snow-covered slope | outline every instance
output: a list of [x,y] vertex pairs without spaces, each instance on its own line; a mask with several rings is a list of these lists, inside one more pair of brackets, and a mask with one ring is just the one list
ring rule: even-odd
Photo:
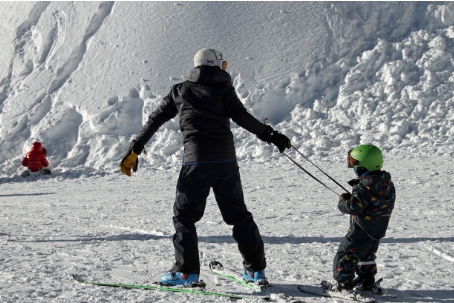
[[[379,277],[384,277],[384,286],[399,297],[390,302],[454,302],[452,215],[454,110],[453,86],[454,2],[114,2],[0,2],[0,7],[0,147],[0,301],[9,303],[48,302],[233,302],[229,299],[149,291],[100,288],[78,284],[70,279],[70,273],[98,281],[148,284],[154,282],[173,264],[172,206],[182,153],[182,139],[177,118],[165,124],[147,145],[148,155],[140,156],[139,169],[130,179],[119,173],[118,164],[132,138],[172,85],[185,79],[192,67],[193,57],[198,49],[210,46],[221,51],[228,60],[235,87],[243,103],[260,121],[269,118],[269,123],[292,138],[293,144],[342,184],[353,177],[345,165],[346,150],[359,143],[375,143],[385,151],[385,170],[391,171],[397,190],[397,201],[386,237],[382,240],[377,258]],[[276,151],[232,123],[246,201],[264,238],[267,260],[266,274],[271,283],[278,283],[305,302],[332,302],[297,292],[296,284],[315,284],[332,276],[332,260],[350,219],[337,210],[337,197]],[[248,294],[246,289],[209,274],[206,269],[209,261],[216,259],[237,272],[241,271],[241,258],[231,234],[231,227],[224,224],[212,194],[203,219],[197,223],[203,280],[207,281],[207,290]],[[22,179],[20,162],[34,140],[41,140],[48,151],[53,175]],[[335,191],[340,189],[292,150],[287,153]],[[278,287],[270,290],[271,302],[287,302]],[[243,302],[262,302],[255,298]]]
[[[0,158],[2,176],[11,176],[21,171],[20,161],[34,140],[40,140],[49,151],[51,166],[55,172],[115,172],[127,145],[172,85],[185,79],[192,67],[193,56],[199,48],[212,47],[221,51],[227,59],[237,92],[246,106],[261,120],[267,117],[273,126],[290,136],[294,145],[302,148],[308,156],[331,157],[358,143],[372,142],[382,147],[386,152],[436,154],[452,155],[453,139],[453,71],[454,7],[453,3],[398,2],[88,2],[0,2],[0,16],[5,20],[2,24],[0,53],[3,59],[0,66]],[[148,144],[149,153],[141,163],[148,168],[179,168],[182,150],[178,121],[174,119],[165,125]],[[275,151],[233,124],[239,159],[244,160],[272,155]]]

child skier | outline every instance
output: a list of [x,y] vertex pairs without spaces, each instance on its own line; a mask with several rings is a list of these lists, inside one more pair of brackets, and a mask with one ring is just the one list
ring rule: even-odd
[[27,167],[29,169],[22,173],[21,177],[26,177],[30,175],[44,175],[52,173],[47,168],[49,164],[48,160],[46,159],[47,151],[40,142],[33,142],[31,149],[26,155],[22,161],[22,165]]
[[357,178],[348,182],[352,187],[352,194],[346,193],[341,195],[338,205],[340,211],[351,215],[351,223],[345,238],[341,243],[333,261],[333,274],[336,281],[331,290],[341,292],[346,296],[355,296],[354,287],[361,282],[364,290],[370,290],[375,287],[375,276],[377,272],[377,268],[375,260],[380,241],[385,235],[395,201],[395,188],[389,173],[381,170],[383,163],[383,156],[381,150],[374,145],[367,144],[356,147],[348,152],[348,168],[354,168]]

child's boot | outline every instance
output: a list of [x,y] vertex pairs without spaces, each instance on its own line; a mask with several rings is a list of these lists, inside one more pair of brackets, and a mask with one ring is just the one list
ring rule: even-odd
[[349,281],[342,282],[338,282],[337,285],[337,290],[340,291],[345,290],[349,290],[353,289],[353,287],[354,285],[352,280],[347,280]]
[[356,299],[357,295],[361,295],[362,291],[362,288],[361,283],[354,285],[353,280],[347,280],[349,281],[342,282],[338,282],[337,285],[337,291],[339,291],[343,296],[347,298]]
[[365,290],[371,290],[372,288],[375,284],[375,275],[371,274],[359,274],[353,281],[353,285],[356,285],[360,283],[362,284],[362,288]]

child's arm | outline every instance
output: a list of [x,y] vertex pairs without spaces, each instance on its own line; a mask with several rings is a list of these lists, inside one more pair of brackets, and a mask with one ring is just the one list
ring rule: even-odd
[[28,159],[29,158],[25,157],[24,158],[22,161],[22,165],[24,166],[28,166]]
[[[339,200],[338,207],[341,212],[344,213],[350,214],[351,210],[350,208],[351,202],[352,194],[348,193],[345,193],[341,195]],[[349,181],[348,184],[353,187],[356,185],[357,185],[360,183],[360,179],[358,178],[356,178]]]
[[338,204],[338,207],[341,212],[345,214],[350,214],[350,207],[352,196],[350,193],[345,193],[340,196]]
[[348,182],[349,185],[353,187],[354,186],[360,183],[360,179],[358,178],[354,178],[356,179],[353,179],[349,181]]
[[367,208],[369,204],[366,199],[360,199],[363,195],[363,190],[362,186],[358,185],[353,187],[352,194],[342,194],[339,199],[338,206],[339,210],[343,213],[354,215],[358,215],[364,212]]
[[45,155],[43,154],[41,159],[41,163],[44,167],[48,167],[49,163],[47,160]]

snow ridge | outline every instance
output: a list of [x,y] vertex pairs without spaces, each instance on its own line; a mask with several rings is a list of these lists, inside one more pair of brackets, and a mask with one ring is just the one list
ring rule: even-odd
[[[1,175],[12,176],[21,172],[20,161],[34,140],[41,140],[48,149],[52,169],[61,174],[69,170],[83,172],[118,173],[118,163],[131,140],[172,85],[185,79],[192,65],[193,54],[203,45],[218,48],[229,58],[229,71],[240,99],[256,118],[268,123],[291,138],[293,145],[308,157],[323,159],[336,158],[354,145],[365,143],[377,144],[389,155],[405,153],[421,155],[453,155],[454,139],[454,56],[454,4],[437,2],[335,2],[331,3],[277,2],[176,3],[156,2],[115,3],[111,2],[40,2],[34,5],[15,3],[0,11],[12,20],[13,36],[2,35],[14,50],[0,50],[8,56],[8,71],[0,83],[0,162],[3,168]],[[182,139],[177,118],[165,124],[147,144],[148,156],[141,156],[143,169],[178,169],[182,160]],[[232,123],[238,160],[263,162],[281,156],[273,147],[262,143],[256,137]],[[14,19],[14,8],[27,12],[26,17]],[[184,33],[186,28],[199,31],[200,35],[193,36]],[[230,35],[224,34],[227,28],[233,30]],[[261,25],[259,36],[257,24]]]

